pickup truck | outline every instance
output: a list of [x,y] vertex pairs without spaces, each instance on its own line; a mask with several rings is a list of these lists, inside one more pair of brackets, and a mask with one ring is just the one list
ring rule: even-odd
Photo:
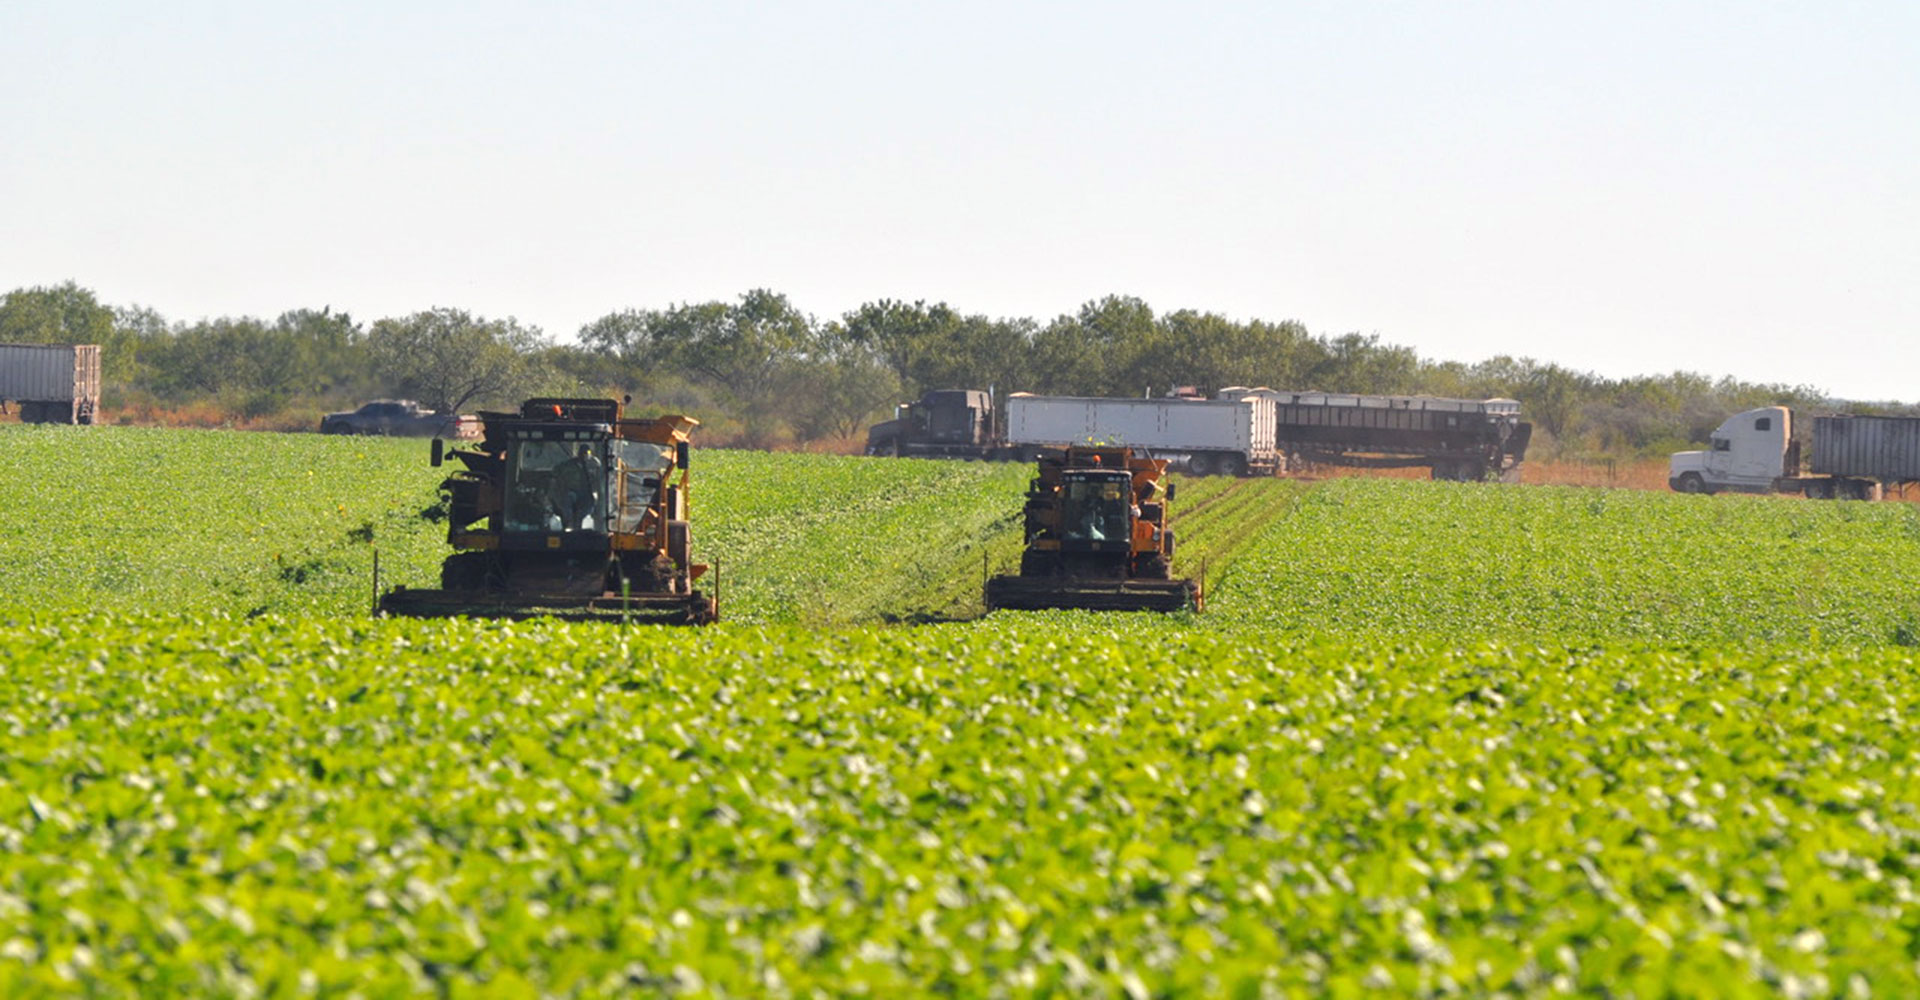
[[320,433],[397,436],[444,437],[451,438],[469,436],[468,428],[472,426],[472,418],[426,410],[412,400],[376,400],[364,404],[356,410],[325,414],[320,425]]

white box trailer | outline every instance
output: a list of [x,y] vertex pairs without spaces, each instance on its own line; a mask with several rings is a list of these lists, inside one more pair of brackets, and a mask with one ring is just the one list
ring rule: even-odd
[[1272,399],[1254,396],[1231,400],[1179,398],[1143,399],[1039,396],[1016,392],[1007,401],[1008,444],[1021,451],[1074,444],[1124,445],[1167,459],[1195,474],[1270,475],[1282,470],[1280,454],[1275,445],[1275,419]]
[[97,411],[101,385],[99,345],[0,344],[0,407],[19,406],[22,421],[28,423],[92,424]]

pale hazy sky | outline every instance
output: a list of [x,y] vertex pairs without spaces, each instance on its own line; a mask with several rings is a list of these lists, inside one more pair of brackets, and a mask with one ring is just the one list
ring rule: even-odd
[[1840,397],[1920,401],[1920,9],[1916,0],[1773,2],[937,2],[160,2],[0,1],[0,290],[74,280],[113,305],[148,305],[174,321],[331,305],[365,321],[443,305],[526,321],[563,340],[602,314],[774,289],[822,319],[880,298],[942,300],[965,312],[1046,320],[1111,292],[1240,318],[1297,319],[1317,334],[1370,333],[1442,360],[1524,355],[1613,376],[1682,370],[1816,386]]

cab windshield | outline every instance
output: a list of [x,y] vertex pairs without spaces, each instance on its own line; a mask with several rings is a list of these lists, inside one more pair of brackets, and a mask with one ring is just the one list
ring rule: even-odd
[[510,488],[505,519],[507,531],[558,532],[582,530],[604,530],[607,500],[606,441],[523,439],[516,442],[509,455]]
[[1065,540],[1094,542],[1128,540],[1129,489],[1130,477],[1103,477],[1095,479],[1070,479],[1063,484],[1062,533]]

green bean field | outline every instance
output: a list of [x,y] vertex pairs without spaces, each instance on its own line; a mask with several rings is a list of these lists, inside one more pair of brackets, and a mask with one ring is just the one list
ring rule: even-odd
[[1025,465],[699,450],[693,453],[693,546],[724,588],[720,623],[707,627],[375,618],[376,587],[431,582],[445,553],[446,516],[421,441],[208,431],[4,426],[0,441],[0,996],[1374,997],[1920,996],[1919,519],[1914,505],[1380,479],[1178,480],[1176,574],[1205,578],[1202,613],[981,612],[981,579],[1018,563]]

